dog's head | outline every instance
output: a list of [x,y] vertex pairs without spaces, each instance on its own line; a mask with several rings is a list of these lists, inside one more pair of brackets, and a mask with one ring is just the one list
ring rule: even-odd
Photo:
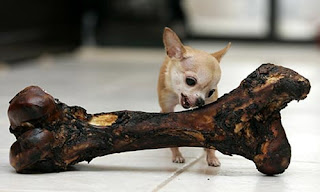
[[210,102],[212,97],[217,89],[217,85],[220,80],[221,75],[221,71],[219,63],[221,59],[230,47],[232,43],[230,43],[223,49],[212,54],[183,45],[177,35],[169,28],[164,28],[163,40],[168,58],[172,64],[167,72],[169,77],[169,82],[174,92],[179,96],[180,104],[187,109],[191,107],[199,107]]

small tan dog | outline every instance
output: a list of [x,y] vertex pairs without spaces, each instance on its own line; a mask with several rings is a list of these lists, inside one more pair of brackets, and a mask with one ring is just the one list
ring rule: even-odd
[[[218,97],[217,86],[221,76],[220,61],[231,45],[231,42],[223,49],[212,54],[183,45],[177,35],[171,29],[166,27],[163,34],[163,40],[167,56],[166,57],[160,71],[158,85],[158,97],[160,106],[163,113],[173,112],[176,105],[180,104],[183,108],[187,109],[196,107],[200,107],[206,104],[216,101]],[[220,166],[220,163],[218,159],[215,155],[215,149],[206,149],[207,154],[206,158],[209,166]],[[176,163],[184,163],[184,159],[178,148],[171,148],[172,152],[172,161]]]

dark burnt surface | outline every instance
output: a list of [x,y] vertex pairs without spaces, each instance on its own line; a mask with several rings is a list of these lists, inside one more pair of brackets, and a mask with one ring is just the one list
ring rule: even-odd
[[87,114],[85,109],[77,106],[70,107],[44,92],[38,87],[28,87],[14,97],[10,104],[8,114],[11,125],[10,130],[17,137],[17,141],[12,145],[10,152],[10,162],[17,172],[31,172],[35,171],[48,172],[67,170],[69,166],[81,161],[89,161],[95,157],[114,153],[137,150],[184,146],[214,148],[227,155],[238,154],[254,162],[260,172],[270,175],[281,173],[290,165],[291,149],[283,128],[279,111],[283,108],[292,100],[300,100],[306,97],[310,89],[309,81],[290,69],[270,64],[264,64],[243,80],[238,88],[223,96],[213,103],[198,109],[183,112],[162,114],[130,111],[122,111],[94,114]]

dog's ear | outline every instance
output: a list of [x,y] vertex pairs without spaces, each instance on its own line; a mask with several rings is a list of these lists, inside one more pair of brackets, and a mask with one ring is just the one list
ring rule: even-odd
[[229,42],[227,46],[221,50],[211,54],[211,55],[217,59],[220,64],[221,59],[225,54],[231,46],[231,42]]
[[185,49],[179,38],[174,31],[167,27],[165,27],[163,34],[163,41],[167,55],[171,58],[182,59],[185,52]]

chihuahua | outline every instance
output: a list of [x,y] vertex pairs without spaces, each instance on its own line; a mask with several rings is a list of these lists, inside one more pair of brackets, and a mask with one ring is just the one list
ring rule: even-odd
[[[179,38],[174,31],[166,27],[163,33],[163,41],[166,53],[166,57],[161,67],[158,82],[158,98],[162,113],[174,112],[175,106],[179,104],[186,109],[200,107],[206,104],[216,101],[218,97],[217,86],[221,76],[220,61],[232,44],[230,43],[223,49],[217,52],[210,54],[206,52],[189,47],[182,44]],[[205,149],[207,153],[206,159],[209,166],[220,166],[220,163],[215,154],[215,149]],[[184,163],[185,160],[177,147],[175,148],[171,148],[172,154],[172,161],[175,163]]]

